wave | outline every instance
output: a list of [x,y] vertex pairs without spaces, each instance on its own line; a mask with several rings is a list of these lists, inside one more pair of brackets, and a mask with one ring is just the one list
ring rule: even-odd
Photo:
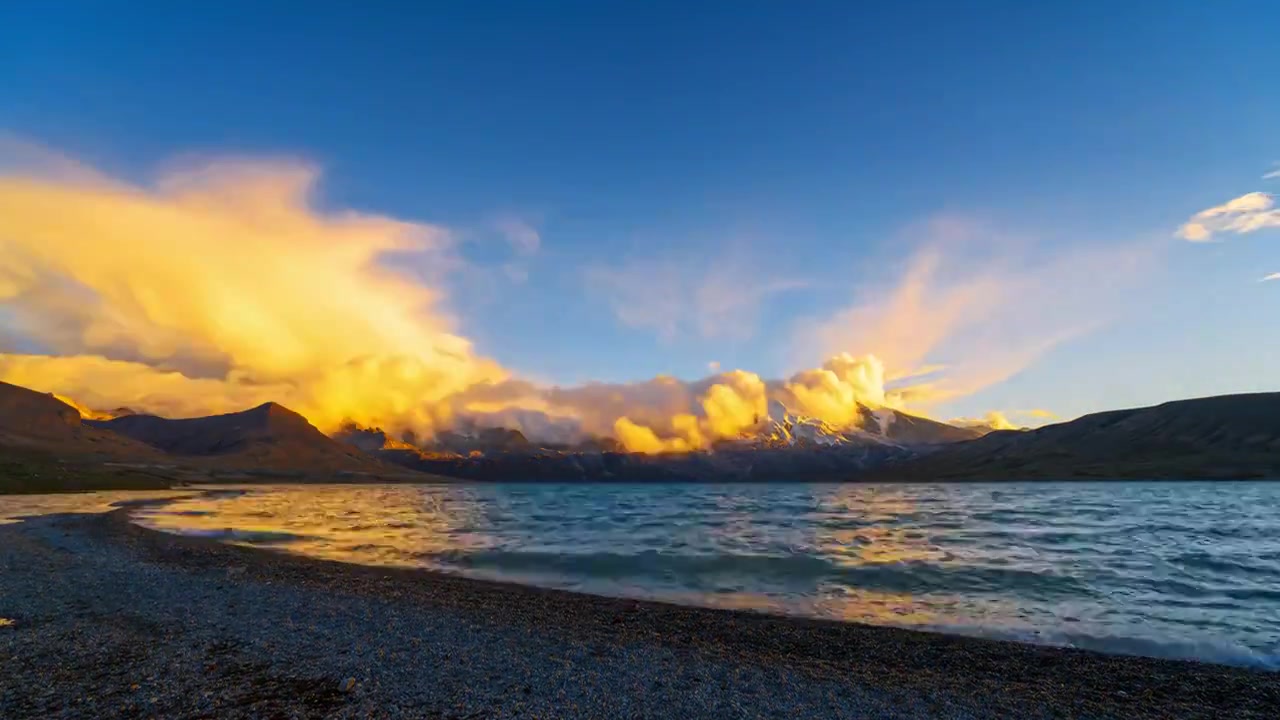
[[162,527],[157,529],[180,535],[212,539],[229,543],[239,543],[257,545],[266,545],[285,544],[314,539],[310,536],[281,531],[249,530],[231,528],[215,529],[206,529]]
[[1280,652],[1263,652],[1244,645],[1217,639],[1172,640],[1118,634],[1079,632],[1049,629],[1005,629],[972,625],[939,623],[916,627],[942,633],[1060,647],[1067,647],[1104,653],[1207,662],[1269,670],[1280,670]]
[[1017,594],[1038,598],[1077,597],[1091,593],[1088,587],[1072,576],[1020,569],[976,566],[942,565],[920,560],[850,565],[811,555],[680,555],[651,551],[627,554],[607,552],[581,553],[492,549],[476,551],[448,551],[419,555],[422,561],[448,569],[493,571],[526,574],[546,574],[584,580],[682,581],[682,585],[704,588],[720,584],[805,586],[810,588],[830,583],[856,589],[898,592],[958,594],[964,593]]

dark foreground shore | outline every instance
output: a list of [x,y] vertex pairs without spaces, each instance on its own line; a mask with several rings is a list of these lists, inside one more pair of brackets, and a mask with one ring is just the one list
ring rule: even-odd
[[415,718],[1067,718],[1280,718],[1280,674],[1213,665],[1115,656],[881,628],[593,597],[412,571],[352,566],[169,536],[135,527],[118,511],[109,514],[45,517],[0,527],[0,635],[0,718],[410,717]]

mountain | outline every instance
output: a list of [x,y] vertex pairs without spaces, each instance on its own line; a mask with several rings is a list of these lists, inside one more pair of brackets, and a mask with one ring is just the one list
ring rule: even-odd
[[844,444],[828,446],[802,446],[765,448],[722,446],[713,451],[648,455],[610,451],[537,449],[514,452],[461,454],[400,447],[390,447],[372,451],[378,458],[422,472],[471,480],[574,482],[606,481],[637,482],[684,482],[831,481],[843,479],[851,473],[910,456],[912,450],[889,444]]
[[41,393],[19,386],[0,382],[0,448],[10,453],[19,451],[32,452],[55,452],[68,456],[135,462],[156,461],[163,457],[154,449],[136,441],[92,426],[82,422],[80,411],[49,394]]
[[974,427],[962,427],[913,415],[900,411],[886,408],[872,409],[864,405],[858,405],[865,427],[876,427],[878,435],[897,444],[910,446],[944,444],[960,442],[976,439],[989,432],[986,428]]
[[388,467],[356,448],[336,441],[323,434],[301,415],[275,403],[267,403],[255,408],[237,413],[185,419],[166,419],[151,415],[127,415],[104,421],[83,421],[88,425],[136,440],[172,456],[207,459],[216,466],[299,472],[388,472]]
[[887,409],[873,409],[860,405],[862,428],[842,430],[816,419],[790,413],[776,402],[769,409],[769,414],[749,436],[718,441],[710,451],[648,455],[625,453],[613,439],[591,438],[570,446],[533,443],[517,430],[498,428],[473,428],[439,433],[428,447],[418,447],[392,438],[379,428],[344,427],[335,438],[385,461],[424,472],[474,480],[621,481],[834,481],[854,472],[915,455],[918,447],[978,438],[981,430],[961,428]]
[[140,442],[83,424],[79,411],[51,395],[0,382],[0,493],[111,489],[149,489],[169,486],[173,473],[159,470],[165,459],[162,453]]
[[739,447],[772,448],[802,446],[812,447],[846,445],[889,445],[901,447],[942,444],[971,440],[982,436],[985,431],[979,428],[955,426],[888,408],[874,409],[859,402],[858,407],[860,421],[857,427],[850,429],[837,428],[819,419],[792,413],[775,401],[769,405],[769,413],[760,431],[749,437],[721,444]]
[[388,465],[359,450],[325,436],[300,415],[272,402],[240,413],[176,420],[117,411],[118,417],[108,420],[84,420],[82,410],[51,395],[0,382],[0,492],[11,492],[166,487],[173,483],[269,477],[317,480],[358,476],[380,479],[431,479],[395,465]]
[[976,440],[949,445],[929,454],[880,467],[857,479],[954,480],[1046,478],[1222,478],[1269,477],[1280,478],[1280,393],[1256,393],[1174,401],[1150,407],[1094,413],[1070,422],[1051,425],[1034,430],[992,432]]

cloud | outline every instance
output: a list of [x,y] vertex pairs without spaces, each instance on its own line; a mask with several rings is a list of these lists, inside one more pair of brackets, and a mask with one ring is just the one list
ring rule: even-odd
[[329,429],[348,418],[372,424],[398,423],[427,433],[443,420],[443,399],[477,382],[505,378],[508,373],[492,360],[477,355],[467,339],[456,333],[441,291],[397,268],[412,263],[448,267],[452,241],[444,228],[349,211],[325,212],[310,202],[319,174],[311,165],[288,161],[225,160],[172,169],[150,186],[139,186],[93,174],[67,174],[45,168],[25,171],[21,164],[0,161],[0,304],[11,311],[13,329],[57,358],[6,358],[5,378],[113,406],[138,403],[180,411],[234,410],[271,395]]
[[1273,273],[1266,276],[1261,279],[1261,282],[1266,282],[1271,281],[1280,280],[1280,272],[1276,272],[1278,273]]
[[852,304],[801,323],[793,344],[803,355],[827,357],[843,353],[855,356],[874,354],[883,364],[888,385],[897,389],[904,401],[919,409],[972,393],[1011,377],[1061,343],[1097,328],[1116,315],[1116,295],[1143,282],[1152,270],[1156,248],[1138,243],[1072,248],[1050,256],[1022,241],[977,224],[953,221],[916,228],[918,248],[897,275],[883,269],[879,280],[859,294]]
[[1176,236],[1191,242],[1210,242],[1216,234],[1223,233],[1245,234],[1270,227],[1280,227],[1280,210],[1274,209],[1274,199],[1269,193],[1251,192],[1195,214],[1178,229]]
[[735,341],[747,340],[755,334],[760,306],[771,297],[781,293],[806,287],[807,283],[795,279],[762,278],[742,262],[731,258],[716,258],[708,262],[671,259],[649,259],[628,261],[614,267],[597,266],[587,269],[585,276],[588,289],[606,299],[618,320],[628,327],[653,331],[661,340],[668,341],[684,336]]
[[951,424],[961,427],[985,429],[991,431],[1002,430],[1016,430],[1020,427],[1009,420],[1005,414],[999,411],[991,411],[981,418],[957,418],[947,421]]
[[541,246],[541,236],[538,230],[531,224],[518,218],[506,217],[497,221],[495,225],[514,252],[522,256],[530,256],[536,254]]
[[1051,411],[1040,409],[1031,409],[1027,410],[990,411],[980,418],[971,418],[961,417],[946,421],[956,426],[986,429],[991,430],[1014,430],[1032,426],[1044,425],[1046,421],[1057,419],[1057,415]]
[[1277,164],[1276,169],[1268,172],[1262,176],[1262,180],[1275,179],[1280,178],[1280,164]]

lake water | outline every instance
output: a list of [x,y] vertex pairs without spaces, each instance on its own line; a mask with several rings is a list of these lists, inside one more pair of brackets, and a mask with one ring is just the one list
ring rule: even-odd
[[255,487],[180,498],[165,506],[135,508],[135,520],[145,526],[356,563],[417,567],[580,591],[912,627],[1120,652],[1280,668],[1280,483],[1095,483],[820,485],[565,485],[299,486]]

